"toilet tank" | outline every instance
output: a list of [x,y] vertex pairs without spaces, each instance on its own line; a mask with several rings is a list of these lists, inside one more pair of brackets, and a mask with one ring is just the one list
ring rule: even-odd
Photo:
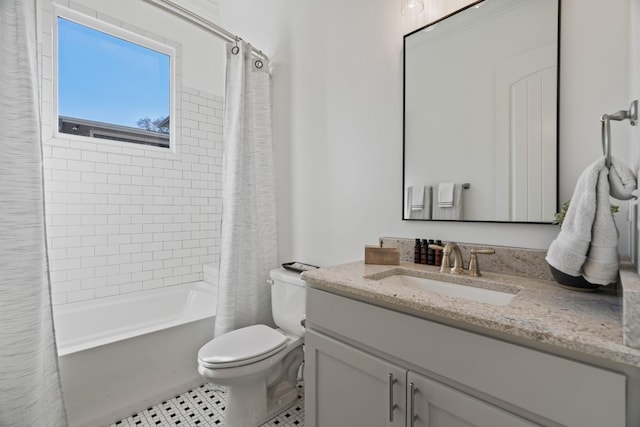
[[300,274],[280,268],[271,270],[270,275],[272,282],[271,294],[272,308],[272,314],[276,325],[281,329],[287,333],[296,336],[304,336],[304,329],[301,325],[301,321],[305,318],[306,298],[306,282],[300,278]]

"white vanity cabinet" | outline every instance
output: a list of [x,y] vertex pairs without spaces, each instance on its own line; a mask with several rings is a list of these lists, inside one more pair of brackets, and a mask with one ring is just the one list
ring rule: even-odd
[[309,408],[305,408],[305,426],[330,426],[405,427],[406,404],[406,378],[407,370],[357,349],[322,335],[309,331],[305,338],[306,391],[310,388],[309,381],[313,384],[313,393],[316,404]]
[[376,426],[435,427],[482,426],[493,427],[558,426],[581,427],[626,427],[626,380],[625,375],[482,335],[320,290],[311,287],[307,297],[307,328],[305,352],[306,426],[311,427],[371,427]]
[[306,426],[427,427],[534,427],[534,424],[492,405],[412,371],[400,367],[372,355],[313,331],[308,331],[306,337],[307,393],[312,394],[315,403],[306,408]]

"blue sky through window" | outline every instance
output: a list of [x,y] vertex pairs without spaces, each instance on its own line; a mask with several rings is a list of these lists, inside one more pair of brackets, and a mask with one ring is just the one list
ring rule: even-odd
[[170,109],[170,56],[58,17],[58,112],[60,116],[66,116],[132,127],[137,127],[137,121],[145,116],[154,119],[168,116]]

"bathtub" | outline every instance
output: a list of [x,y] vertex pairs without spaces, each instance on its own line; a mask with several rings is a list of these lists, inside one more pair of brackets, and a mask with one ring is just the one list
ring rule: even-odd
[[70,426],[98,426],[110,424],[204,383],[197,371],[197,353],[200,347],[212,338],[216,304],[216,289],[203,281],[154,290],[105,298],[53,307],[62,385]]

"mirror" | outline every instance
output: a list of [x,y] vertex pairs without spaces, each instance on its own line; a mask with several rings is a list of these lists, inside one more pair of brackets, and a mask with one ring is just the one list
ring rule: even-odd
[[551,223],[558,208],[558,159],[557,148],[559,0],[486,0],[474,3],[455,13],[404,36],[404,88],[403,219],[428,220]]

